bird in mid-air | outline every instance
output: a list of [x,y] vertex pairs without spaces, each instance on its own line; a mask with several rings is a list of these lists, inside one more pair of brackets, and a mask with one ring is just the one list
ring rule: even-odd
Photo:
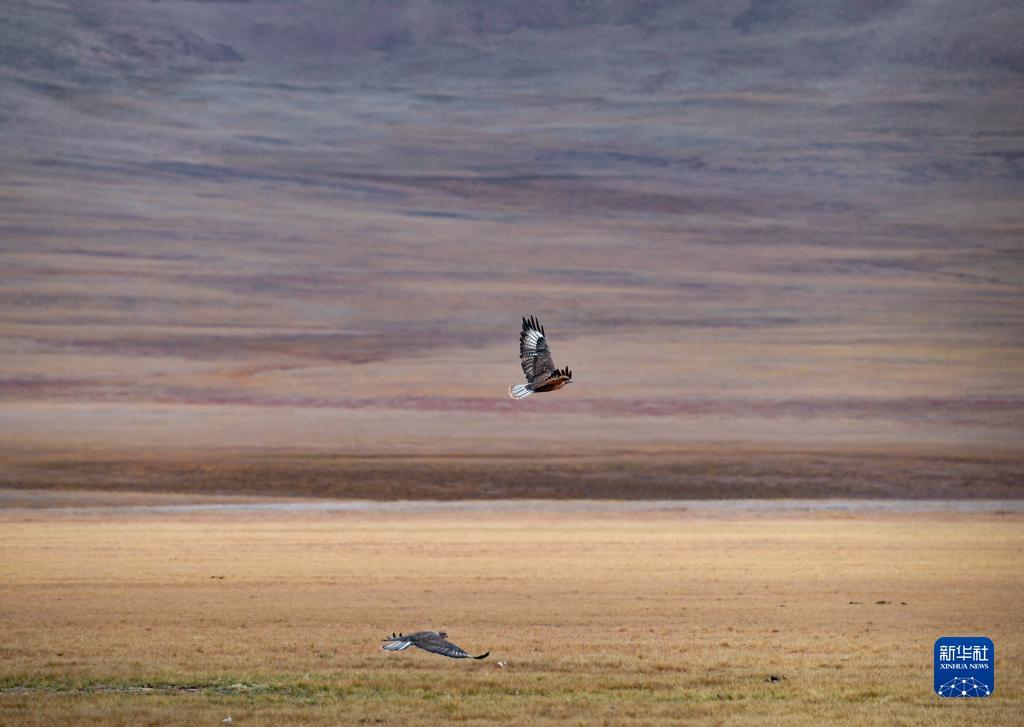
[[522,399],[536,392],[545,392],[557,390],[572,382],[572,373],[568,368],[556,369],[545,336],[544,329],[535,317],[524,318],[520,335],[520,355],[522,368],[528,383],[514,385],[509,388],[509,396],[514,399]]
[[489,655],[489,651],[477,656],[473,656],[457,646],[447,641],[447,632],[423,631],[405,635],[399,633],[383,640],[385,643],[382,648],[389,651],[401,651],[413,646],[434,653],[453,658],[461,658],[484,659]]

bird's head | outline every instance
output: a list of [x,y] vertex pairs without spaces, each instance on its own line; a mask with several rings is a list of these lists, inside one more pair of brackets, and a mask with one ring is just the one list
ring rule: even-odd
[[447,632],[441,631],[440,633],[439,631],[439,636],[442,638],[447,638],[448,636]]

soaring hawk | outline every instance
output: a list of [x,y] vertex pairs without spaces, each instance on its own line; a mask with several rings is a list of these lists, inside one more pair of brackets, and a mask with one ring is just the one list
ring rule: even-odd
[[489,651],[477,656],[472,656],[459,647],[447,641],[447,632],[424,631],[405,635],[399,633],[383,640],[385,644],[382,648],[389,651],[401,651],[413,646],[434,653],[453,658],[461,658],[484,659],[489,655]]
[[522,399],[536,392],[545,392],[557,390],[572,382],[572,373],[568,368],[556,369],[545,336],[544,329],[532,315],[529,319],[523,318],[522,329],[520,335],[520,355],[522,368],[528,383],[514,385],[509,388],[508,395],[514,399]]

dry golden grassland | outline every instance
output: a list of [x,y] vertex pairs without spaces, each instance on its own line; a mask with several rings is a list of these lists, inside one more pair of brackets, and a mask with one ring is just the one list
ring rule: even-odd
[[[218,724],[230,714],[236,724],[489,722],[821,724],[1014,723],[1024,710],[1024,609],[1024,516],[1019,512],[814,512],[730,509],[596,511],[577,504],[557,512],[498,504],[484,511],[313,513],[144,512],[0,510],[0,722],[7,724],[96,723]],[[985,634],[997,644],[997,691],[985,700],[941,700],[931,693],[931,646],[939,635]],[[384,653],[379,642],[385,633],[441,628],[466,650],[493,652],[485,661],[455,661],[416,651]]]

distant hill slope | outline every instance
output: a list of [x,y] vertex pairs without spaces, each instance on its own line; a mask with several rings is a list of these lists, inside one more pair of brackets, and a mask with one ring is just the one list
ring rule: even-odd
[[[1018,450],[1024,428],[1024,213],[1024,52],[1020,3],[905,0],[730,0],[726,2],[189,2],[7,2],[0,30],[0,235],[0,433],[9,448],[242,447],[394,452],[599,451],[610,446],[770,446],[985,452]],[[513,409],[502,393],[520,376],[516,356],[518,320],[536,313],[553,334],[557,365],[570,365],[579,379],[573,393]]]

